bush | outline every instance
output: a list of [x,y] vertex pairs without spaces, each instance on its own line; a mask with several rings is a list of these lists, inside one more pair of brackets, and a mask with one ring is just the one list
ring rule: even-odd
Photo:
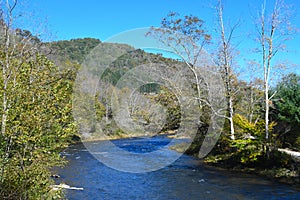
[[6,174],[4,178],[0,184],[0,198],[4,200],[17,199],[30,199],[34,200],[39,199],[46,199],[44,200],[53,199],[61,199],[63,195],[61,190],[52,190],[52,186],[54,182],[50,177],[50,171],[46,162],[47,161],[37,161],[28,166],[25,169],[21,167],[16,163],[10,163],[5,170],[4,174]]

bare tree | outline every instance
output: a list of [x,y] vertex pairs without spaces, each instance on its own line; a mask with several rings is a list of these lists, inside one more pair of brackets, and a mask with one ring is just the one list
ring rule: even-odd
[[199,63],[203,61],[203,56],[205,53],[204,47],[211,42],[211,36],[204,28],[204,21],[195,16],[185,16],[182,18],[180,18],[178,13],[171,12],[162,20],[160,28],[154,28],[147,34],[155,37],[166,46],[170,47],[172,51],[179,55],[186,64],[188,68],[193,75],[196,87],[197,93],[197,100],[200,108],[202,107],[201,86],[201,82],[202,80],[198,72]]
[[247,111],[248,121],[251,123],[255,123],[259,120],[260,116],[258,116],[258,112],[260,107],[261,104],[262,106],[263,98],[263,91],[256,86],[261,85],[261,81],[260,79],[256,79],[256,80],[250,82],[248,88],[247,87],[248,93],[248,95],[246,92],[246,99],[248,102]]
[[223,14],[223,5],[221,0],[219,0],[216,8],[218,16],[219,28],[219,32],[221,39],[221,44],[219,48],[218,63],[221,69],[222,74],[225,84],[227,104],[228,110],[228,114],[225,118],[229,120],[230,126],[230,137],[233,141],[235,138],[235,134],[233,118],[234,112],[233,100],[234,98],[234,91],[232,91],[232,86],[233,72],[232,70],[233,54],[232,37],[234,32],[236,29],[239,23],[237,23],[232,27],[230,28],[228,36],[227,36],[224,25]]
[[[160,28],[152,28],[148,35],[152,36],[163,44],[163,48],[168,47],[168,49],[181,57],[180,67],[176,70],[178,77],[173,76],[168,80],[164,80],[170,84],[171,88],[175,88],[180,96],[184,97],[184,101],[180,101],[182,107],[187,107],[188,113],[182,112],[182,114],[191,116],[182,116],[187,120],[179,125],[178,133],[183,133],[192,137],[196,145],[202,144],[199,153],[199,157],[205,156],[212,148],[220,134],[224,124],[223,123],[226,118],[226,105],[224,83],[217,68],[213,62],[211,55],[206,52],[205,48],[211,41],[211,36],[204,27],[204,21],[192,15],[181,17],[176,13],[170,13],[167,17],[162,20]],[[183,82],[182,86],[178,87],[181,81]],[[196,136],[192,130],[197,130]],[[186,87],[181,87],[185,85],[189,85]],[[166,77],[170,77],[168,74]]]
[[256,26],[257,30],[257,39],[259,42],[260,48],[260,52],[262,57],[261,61],[261,65],[263,69],[264,100],[265,102],[265,139],[269,139],[269,110],[272,98],[276,92],[270,95],[269,92],[270,82],[270,78],[271,72],[274,66],[273,63],[274,58],[278,52],[284,50],[285,47],[284,42],[289,39],[289,36],[293,33],[294,29],[292,28],[289,20],[291,16],[290,10],[283,0],[276,0],[272,12],[268,16],[266,9],[266,0],[261,8]]

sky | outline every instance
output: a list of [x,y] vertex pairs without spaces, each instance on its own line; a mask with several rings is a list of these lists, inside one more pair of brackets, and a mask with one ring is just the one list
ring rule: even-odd
[[[170,11],[174,11],[184,15],[192,14],[197,16],[205,21],[205,25],[212,35],[214,40],[214,44],[207,48],[213,49],[217,42],[217,37],[215,32],[216,24],[216,14],[213,8],[216,4],[216,0],[83,0],[27,0],[27,4],[24,3],[26,11],[31,12],[30,20],[35,22],[31,24],[25,21],[24,26],[33,32],[38,31],[42,26],[46,33],[40,37],[45,41],[65,40],[88,37],[97,38],[104,41],[116,34],[133,29],[154,26],[159,26],[162,18],[166,16]],[[257,43],[254,42],[255,34],[255,18],[264,0],[223,0],[224,6],[224,15],[225,25],[234,24],[240,20],[239,26],[234,35],[233,42],[240,53],[237,60],[238,65],[246,65],[250,59],[260,59],[252,53]],[[281,53],[276,56],[276,62],[286,60],[293,65],[299,65],[291,70],[300,74],[299,68],[300,64],[300,52],[298,47],[300,44],[300,32],[295,35],[293,39],[286,42],[288,53]],[[300,1],[296,0],[286,0],[285,3],[293,5],[294,13],[291,21],[294,26],[300,29]],[[267,5],[267,11],[271,9],[274,0],[265,0]]]

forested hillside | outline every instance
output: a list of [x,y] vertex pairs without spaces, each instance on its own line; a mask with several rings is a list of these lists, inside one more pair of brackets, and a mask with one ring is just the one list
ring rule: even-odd
[[61,63],[63,63],[68,60],[79,64],[82,63],[86,55],[101,42],[100,41],[99,39],[89,38],[84,38],[82,39],[74,39],[67,41],[66,40],[47,43],[45,45],[50,49],[50,53],[51,59]]

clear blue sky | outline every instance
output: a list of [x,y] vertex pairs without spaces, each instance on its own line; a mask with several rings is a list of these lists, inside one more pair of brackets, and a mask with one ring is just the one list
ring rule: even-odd
[[[162,18],[170,11],[176,11],[183,15],[188,14],[196,15],[206,22],[206,27],[214,34],[216,16],[212,7],[216,4],[216,0],[41,0],[26,0],[30,3],[29,10],[33,9],[40,20],[46,19],[48,31],[53,35],[52,40],[61,40],[77,38],[90,37],[97,38],[103,41],[108,38],[123,31],[141,27],[158,26]],[[238,63],[245,64],[245,60],[252,57],[249,55],[255,46],[252,39],[254,37],[255,29],[253,17],[257,15],[258,10],[263,2],[263,0],[223,0],[224,6],[224,15],[226,23],[234,24],[240,18],[241,23],[235,36],[234,40],[241,52]],[[289,54],[283,53],[277,55],[277,60],[286,60],[299,66],[292,70],[299,72],[300,58],[300,52],[298,47],[300,44],[300,31],[293,40],[286,42]],[[294,5],[295,11],[294,18],[292,22],[296,27],[300,28],[300,0],[285,0],[286,3]],[[274,0],[266,0],[268,7],[272,7]]]

